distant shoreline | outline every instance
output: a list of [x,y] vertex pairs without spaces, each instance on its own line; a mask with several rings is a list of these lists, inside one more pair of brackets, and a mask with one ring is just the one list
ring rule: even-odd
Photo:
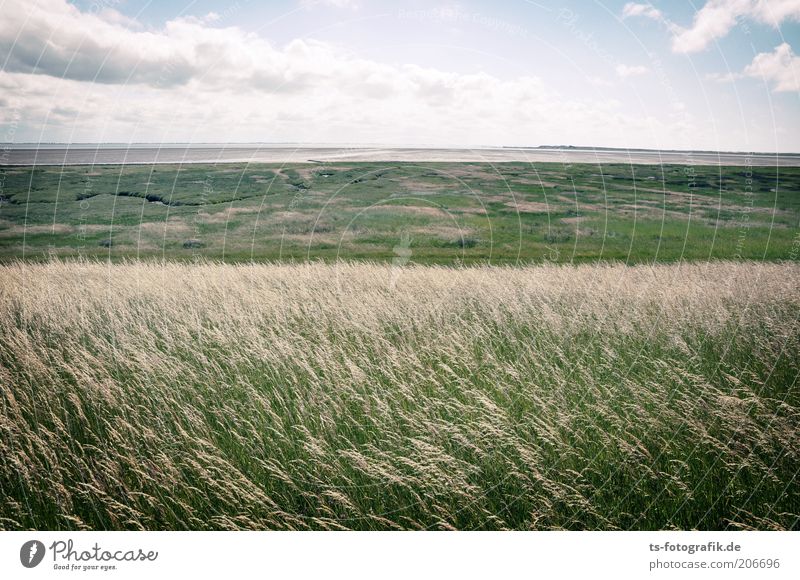
[[800,153],[757,153],[690,151],[665,151],[641,149],[588,148],[547,146],[531,147],[442,148],[418,147],[321,146],[273,144],[76,144],[21,144],[5,144],[0,158],[0,166],[122,165],[161,164],[286,163],[386,162],[427,163],[431,162],[542,163],[566,163],[659,165],[665,164],[727,166],[800,167]]
[[135,142],[20,142],[14,143],[0,142],[0,149],[34,150],[51,149],[90,149],[193,148],[204,149],[208,148],[285,149],[367,149],[404,150],[462,150],[467,151],[490,150],[546,150],[569,151],[629,152],[738,155],[779,156],[800,156],[800,152],[743,151],[731,150],[689,149],[654,149],[642,147],[620,147],[577,145],[495,145],[455,146],[416,144],[403,144],[393,145],[366,143],[304,143],[282,142],[198,142]]

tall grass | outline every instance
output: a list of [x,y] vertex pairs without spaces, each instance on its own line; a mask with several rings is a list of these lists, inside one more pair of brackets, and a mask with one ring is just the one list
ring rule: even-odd
[[251,265],[130,263],[118,265],[54,262],[36,265],[17,263],[0,267],[0,527],[7,529],[602,529],[728,528],[797,529],[800,512],[800,399],[798,395],[800,270],[797,264],[715,263],[626,267],[622,265],[448,268],[357,264]]

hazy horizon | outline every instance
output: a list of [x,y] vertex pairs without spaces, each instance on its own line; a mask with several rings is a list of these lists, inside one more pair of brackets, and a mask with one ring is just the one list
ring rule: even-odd
[[324,148],[381,149],[412,149],[457,150],[530,149],[539,149],[597,151],[605,150],[622,151],[646,151],[661,152],[751,155],[800,155],[800,151],[760,151],[685,149],[657,149],[634,147],[610,147],[586,145],[561,144],[525,145],[487,145],[483,144],[467,145],[450,144],[438,145],[422,143],[373,143],[355,142],[349,143],[319,142],[297,142],[243,141],[216,142],[210,141],[182,142],[178,141],[170,142],[116,142],[112,141],[100,142],[72,142],[44,141],[42,142],[18,142],[0,143],[0,147],[11,148],[43,148],[47,146],[66,147],[84,146],[145,147],[187,147],[204,146],[225,147],[232,146],[245,148],[266,147]]

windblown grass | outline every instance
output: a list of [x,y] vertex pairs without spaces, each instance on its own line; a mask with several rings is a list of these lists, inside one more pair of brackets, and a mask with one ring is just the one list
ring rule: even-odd
[[39,263],[0,266],[0,528],[58,529],[603,529],[726,528],[797,529],[800,512],[800,400],[798,396],[800,269],[797,264],[717,263],[627,267],[617,265],[445,268],[353,264],[255,265],[119,263]]

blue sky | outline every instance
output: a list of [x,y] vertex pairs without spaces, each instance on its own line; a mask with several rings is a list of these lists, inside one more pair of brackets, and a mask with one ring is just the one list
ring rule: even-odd
[[203,1],[95,0],[0,0],[5,17],[0,23],[0,141],[93,141],[146,142],[253,141],[453,145],[457,146],[570,144],[574,145],[754,151],[800,151],[800,0],[712,0],[708,2],[530,2],[525,0],[443,2],[360,0]]

